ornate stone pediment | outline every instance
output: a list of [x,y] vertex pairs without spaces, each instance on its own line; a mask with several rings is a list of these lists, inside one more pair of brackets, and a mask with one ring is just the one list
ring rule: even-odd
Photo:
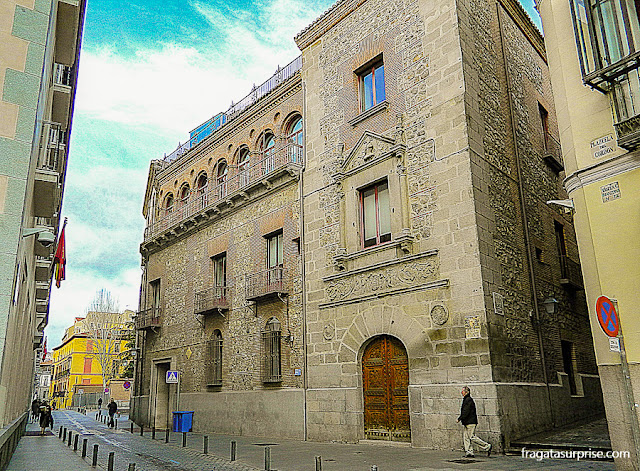
[[356,144],[343,161],[340,171],[343,174],[350,174],[362,167],[365,167],[367,163],[382,157],[394,155],[395,151],[395,140],[370,131],[365,131]]

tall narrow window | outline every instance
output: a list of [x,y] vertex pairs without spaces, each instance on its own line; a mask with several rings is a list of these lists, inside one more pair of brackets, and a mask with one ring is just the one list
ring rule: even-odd
[[201,208],[207,207],[207,193],[206,193],[208,182],[207,174],[203,172],[198,177],[196,183],[197,189],[197,193],[200,203]]
[[303,125],[302,118],[298,117],[290,125],[287,138],[289,151],[288,153],[289,161],[296,163],[302,162],[303,140]]
[[384,181],[366,188],[360,193],[362,243],[365,248],[380,244],[391,240],[390,210],[388,184]]
[[263,382],[269,383],[282,381],[281,372],[281,325],[278,319],[274,317],[267,322],[265,330],[262,334],[263,336]]
[[281,284],[283,279],[283,233],[280,232],[267,238],[267,266],[268,270],[267,277],[267,281],[271,288],[276,290],[277,286]]
[[180,194],[180,205],[183,206],[187,204],[190,194],[190,188],[188,184],[186,184],[181,187]]
[[169,193],[165,198],[164,208],[165,214],[165,215],[169,214],[173,211],[174,207],[174,199],[173,194]]
[[549,115],[546,109],[539,103],[538,105],[543,135],[544,143],[544,147],[545,151],[549,151],[549,141],[548,143],[549,135]]
[[566,246],[564,234],[564,229],[562,224],[554,220],[554,228],[556,239],[556,244],[558,252],[561,270],[561,278],[568,278],[568,272],[566,252]]
[[213,258],[214,280],[214,297],[217,299],[222,299],[226,297],[227,273],[227,261],[226,252]]
[[85,359],[84,357],[83,373],[85,374],[89,374],[91,373],[92,359],[93,361],[92,357],[86,357]]
[[218,194],[220,198],[227,196],[227,181],[228,167],[227,162],[223,160],[218,163],[217,176],[216,181],[218,190]]
[[363,112],[384,101],[386,97],[385,92],[384,66],[381,59],[360,69],[356,72],[359,78],[361,111]]
[[572,342],[561,340],[561,345],[563,364],[564,372],[568,375],[568,379],[570,388],[570,395],[577,395],[576,377],[575,372],[574,347]]
[[209,386],[222,386],[222,354],[223,340],[220,330],[216,329],[213,334],[212,338],[208,342],[208,346],[210,362],[207,374],[208,381],[207,382]]
[[241,187],[247,186],[250,182],[250,171],[249,167],[250,161],[250,154],[249,149],[245,148],[240,150],[238,158],[238,168],[240,183]]
[[263,135],[262,149],[264,157],[263,158],[263,171],[265,174],[270,172],[274,170],[276,166],[275,151],[275,138],[271,133]]
[[152,311],[152,315],[159,315],[158,311],[160,307],[160,279],[150,282],[151,307]]

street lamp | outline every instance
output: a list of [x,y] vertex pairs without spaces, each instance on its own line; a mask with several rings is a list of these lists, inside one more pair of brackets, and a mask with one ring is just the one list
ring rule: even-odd
[[556,308],[559,303],[554,297],[550,296],[549,295],[542,303],[544,306],[547,313],[548,314],[554,314],[556,310]]
[[55,235],[46,228],[26,228],[22,234],[23,239],[32,235],[37,235],[37,240],[42,246],[46,248],[52,245],[55,241]]

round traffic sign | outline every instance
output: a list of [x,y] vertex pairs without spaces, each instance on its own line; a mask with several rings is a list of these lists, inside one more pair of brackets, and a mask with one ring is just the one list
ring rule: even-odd
[[596,302],[596,312],[599,323],[605,334],[611,337],[617,337],[619,332],[619,319],[613,302],[607,296],[600,296]]
[[131,382],[129,381],[125,381],[123,385],[124,389],[127,390],[131,387]]

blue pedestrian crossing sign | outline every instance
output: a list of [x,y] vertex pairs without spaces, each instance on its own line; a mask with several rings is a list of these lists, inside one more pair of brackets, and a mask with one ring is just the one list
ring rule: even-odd
[[179,381],[179,373],[180,372],[176,371],[168,370],[166,376],[166,383],[169,384],[177,384]]

